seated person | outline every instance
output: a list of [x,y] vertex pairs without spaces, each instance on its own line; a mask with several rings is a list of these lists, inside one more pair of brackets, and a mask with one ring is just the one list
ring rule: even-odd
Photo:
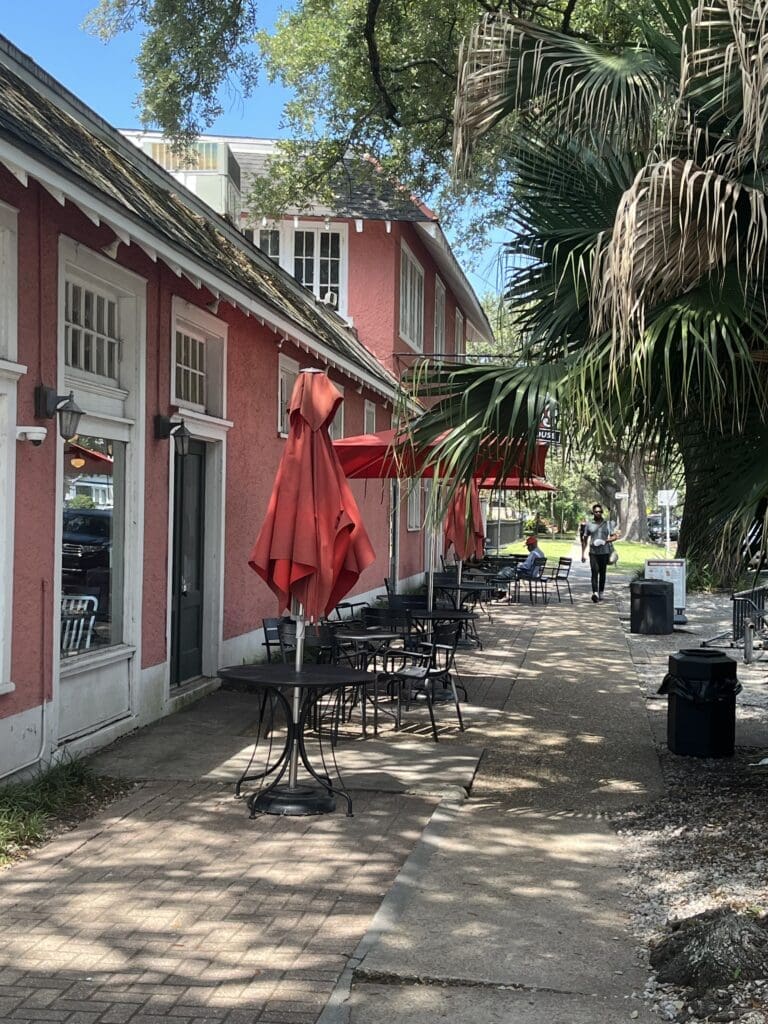
[[497,578],[506,580],[525,579],[533,578],[534,572],[535,560],[546,558],[543,552],[538,546],[537,536],[531,535],[526,538],[525,543],[528,553],[525,559],[520,563],[514,567],[510,566],[504,568],[499,571]]
[[516,575],[518,579],[531,579],[541,574],[541,568],[535,565],[537,559],[545,559],[543,551],[538,546],[538,539],[535,535],[531,535],[526,538],[525,543],[528,552],[527,556],[522,563],[516,567]]

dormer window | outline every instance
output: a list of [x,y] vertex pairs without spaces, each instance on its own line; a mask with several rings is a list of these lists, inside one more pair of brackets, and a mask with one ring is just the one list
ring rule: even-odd
[[303,227],[295,229],[293,243],[293,275],[300,284],[312,291],[316,298],[338,310],[341,305],[342,258],[342,236],[340,231],[327,229],[321,225],[314,227]]
[[258,246],[270,259],[279,264],[280,258],[280,231],[276,228],[265,228],[258,231]]

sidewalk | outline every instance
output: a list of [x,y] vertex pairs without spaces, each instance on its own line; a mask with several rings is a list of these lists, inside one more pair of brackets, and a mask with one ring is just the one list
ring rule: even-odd
[[[0,1021],[61,1021],[67,1024],[245,1024],[438,1024],[614,1024],[655,1020],[634,995],[647,977],[627,925],[620,840],[605,821],[605,812],[655,798],[664,787],[643,697],[662,651],[627,637],[619,619],[621,576],[610,576],[611,599],[595,607],[579,564],[573,604],[503,606],[479,627],[487,649],[462,655],[459,666],[471,697],[462,734],[447,707],[439,710],[440,744],[431,743],[426,722],[398,735],[340,745],[342,770],[354,800],[354,816],[249,819],[243,802],[232,799],[233,783],[250,754],[256,705],[242,694],[220,692],[106,750],[95,760],[100,770],[138,780],[132,794],[0,876]],[[649,681],[639,685],[630,648]],[[686,645],[674,637],[662,638],[671,650]]]

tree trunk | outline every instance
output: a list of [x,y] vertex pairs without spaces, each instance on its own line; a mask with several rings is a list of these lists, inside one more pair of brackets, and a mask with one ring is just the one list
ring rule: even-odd
[[622,519],[620,526],[622,537],[629,540],[648,540],[646,509],[646,484],[642,456],[638,451],[631,454],[617,460],[620,488],[628,496],[619,503]]
[[736,980],[750,980],[764,976],[768,954],[768,931],[765,918],[756,918],[736,912],[726,907],[702,913],[673,925],[671,933],[651,951],[650,962],[657,971],[659,981],[692,988],[699,995],[712,988],[724,987]]
[[677,557],[686,558],[701,568],[708,567],[715,585],[733,587],[744,566],[744,536],[736,530],[729,538],[727,531],[729,512],[723,501],[735,487],[733,480],[734,468],[745,464],[744,451],[751,451],[755,465],[765,465],[766,429],[756,413],[740,434],[717,432],[709,427],[695,409],[689,408],[685,419],[676,424],[675,434],[682,456],[686,489],[685,506],[678,543]]

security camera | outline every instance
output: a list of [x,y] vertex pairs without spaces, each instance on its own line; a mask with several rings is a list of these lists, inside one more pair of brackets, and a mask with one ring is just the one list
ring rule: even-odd
[[22,441],[29,441],[36,446],[40,446],[47,436],[47,428],[38,426],[17,426],[16,431],[16,439]]

